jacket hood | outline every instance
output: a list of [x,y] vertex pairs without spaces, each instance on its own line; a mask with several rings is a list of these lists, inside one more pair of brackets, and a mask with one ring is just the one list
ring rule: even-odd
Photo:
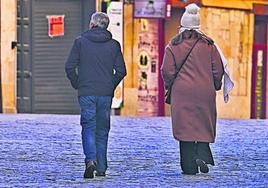
[[104,42],[108,41],[112,39],[112,35],[108,30],[96,27],[91,29],[90,29],[86,31],[83,34],[82,32],[82,36],[90,40],[90,41],[97,42]]

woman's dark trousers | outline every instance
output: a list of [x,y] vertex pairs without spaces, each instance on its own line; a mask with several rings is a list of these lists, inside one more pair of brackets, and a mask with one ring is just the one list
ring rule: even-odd
[[195,174],[199,172],[198,167],[196,163],[196,159],[200,159],[204,161],[207,165],[208,164],[214,165],[214,161],[209,145],[209,143],[205,142],[190,142],[180,141],[180,162],[183,173],[188,174]]

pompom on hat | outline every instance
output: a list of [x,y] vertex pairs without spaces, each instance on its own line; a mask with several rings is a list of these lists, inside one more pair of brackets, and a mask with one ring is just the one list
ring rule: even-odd
[[194,3],[190,4],[185,7],[185,11],[181,19],[181,27],[183,27],[191,29],[199,29],[200,27],[200,16],[199,12],[200,8]]

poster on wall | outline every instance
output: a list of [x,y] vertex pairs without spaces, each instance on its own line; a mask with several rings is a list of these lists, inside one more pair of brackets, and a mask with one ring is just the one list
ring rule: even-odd
[[138,26],[138,39],[137,43],[138,48],[137,51],[138,57],[137,55],[136,59],[138,66],[138,115],[153,116],[158,116],[158,101],[159,91],[158,87],[159,67],[159,48],[158,43],[159,45],[158,32],[158,20],[152,19],[140,19]]
[[135,0],[134,3],[134,17],[139,18],[165,18],[166,16],[166,10],[167,0]]
[[48,36],[52,38],[55,37],[59,36],[63,36],[64,34],[64,17],[66,16],[62,15],[49,15],[47,16],[48,24]]
[[[108,29],[112,34],[113,35],[113,39],[117,40],[120,44],[121,46],[121,50],[123,50],[123,2],[110,2],[110,3],[107,9],[107,13],[110,19],[110,23]],[[122,106],[123,102],[123,80],[118,86],[115,91],[113,100],[112,104],[112,108],[119,108]]]

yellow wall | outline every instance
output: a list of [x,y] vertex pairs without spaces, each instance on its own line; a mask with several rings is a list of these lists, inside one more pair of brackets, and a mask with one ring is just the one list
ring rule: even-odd
[[206,6],[215,7],[228,8],[235,9],[252,10],[253,6],[253,4],[263,4],[268,5],[268,4],[267,0],[202,0],[202,5]]
[[1,44],[0,48],[1,52],[1,71],[2,101],[3,113],[16,113],[16,49],[11,50],[11,42],[16,40],[16,0],[0,0],[1,6],[1,18],[0,20],[1,38],[0,42]]
[[223,101],[222,92],[218,93],[217,101],[218,103],[218,116],[222,118],[250,118],[250,107],[251,85],[252,50],[253,42],[254,15],[250,13],[240,10],[222,9],[216,8],[210,8],[202,7],[201,12],[201,22],[202,30],[207,34],[212,37],[215,41],[221,48],[227,59],[229,63],[228,65],[235,85],[234,89],[231,93],[230,101],[227,105]]
[[134,64],[133,57],[134,32],[135,30],[133,15],[132,5],[130,4],[125,4],[124,7],[124,58],[126,65],[127,71],[127,75],[125,79],[124,80],[124,105],[121,111],[121,115],[124,115],[133,116],[137,114],[138,100],[137,77],[137,64]]

